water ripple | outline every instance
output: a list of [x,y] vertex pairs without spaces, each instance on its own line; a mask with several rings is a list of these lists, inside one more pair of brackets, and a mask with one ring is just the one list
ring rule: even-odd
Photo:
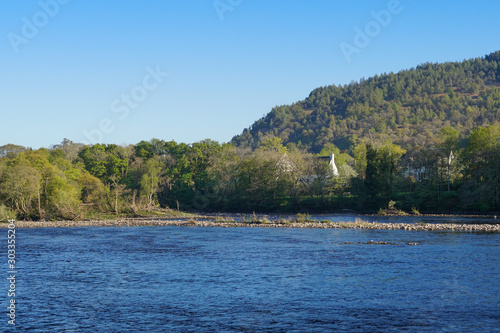
[[[343,332],[471,332],[500,331],[500,251],[498,246],[500,235],[372,230],[148,227],[111,228],[49,228],[19,230],[19,264],[17,286],[17,329],[33,332],[322,332],[328,331]],[[370,240],[399,244],[395,245],[370,245]],[[417,242],[420,246],[407,246],[408,242]]]

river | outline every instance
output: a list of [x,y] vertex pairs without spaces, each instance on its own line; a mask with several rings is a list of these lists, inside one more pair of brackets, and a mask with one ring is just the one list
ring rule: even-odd
[[[16,279],[16,330],[32,332],[342,332],[500,332],[500,233],[421,232],[397,230],[187,227],[164,226],[160,227],[57,228],[16,229],[17,272]],[[8,317],[4,315],[0,326],[9,330]],[[8,283],[3,279],[3,290],[7,291]],[[380,241],[388,244],[369,244]]]

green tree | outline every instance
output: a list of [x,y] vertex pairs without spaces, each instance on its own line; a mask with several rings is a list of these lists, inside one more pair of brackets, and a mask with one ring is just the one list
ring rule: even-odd
[[438,146],[442,149],[444,153],[448,154],[452,151],[457,152],[460,142],[460,132],[452,127],[451,126],[447,126],[442,128],[439,132],[439,141]]
[[281,205],[281,200],[286,196],[285,188],[279,185],[280,179],[279,175],[281,171],[278,162],[282,155],[276,152],[270,151],[257,151],[253,154],[243,159],[238,169],[237,180],[237,192],[238,200],[242,209],[246,211],[259,210],[266,211],[278,209]]
[[283,153],[287,152],[287,150],[283,145],[283,141],[281,138],[275,137],[269,137],[265,139],[260,143],[258,150],[263,151],[271,151],[279,153]]
[[468,138],[467,143],[460,156],[460,160],[464,167],[464,179],[466,182],[464,189],[464,201],[471,207],[485,211],[500,208],[500,126],[494,125],[486,128],[482,127],[477,128],[472,131]]
[[3,171],[0,187],[0,194],[8,204],[18,212],[19,216],[25,219],[29,219],[36,217],[35,213],[38,207],[39,216],[41,211],[40,192],[41,183],[40,185],[41,176],[36,169],[29,165],[14,165]]
[[106,146],[101,144],[94,144],[96,145],[86,147],[80,151],[78,155],[82,159],[86,169],[89,172],[94,176],[104,181],[106,180],[107,173],[106,162],[107,155],[105,151]]
[[20,153],[28,150],[28,149],[22,146],[12,144],[8,144],[6,145],[0,146],[0,157],[4,157],[13,158],[19,154]]
[[107,210],[106,201],[109,194],[109,189],[103,184],[101,180],[84,170],[80,175],[78,182],[81,187],[81,199],[83,204],[87,206],[96,207],[99,212],[103,212]]
[[46,208],[50,214],[49,217],[53,218],[74,219],[80,217],[80,206],[81,190],[75,183],[67,179],[63,172],[57,169],[55,169],[51,179],[46,189],[46,191],[48,198],[48,205]]
[[365,143],[361,143],[356,145],[353,149],[354,161],[355,161],[354,168],[358,175],[363,179],[365,176],[366,169],[367,165],[367,147]]
[[153,147],[151,143],[143,140],[135,145],[134,148],[134,152],[135,156],[145,159],[151,158],[153,155]]
[[387,141],[383,146],[376,148],[369,144],[367,146],[366,158],[367,162],[365,183],[368,196],[372,199],[373,203],[380,206],[392,199],[394,188],[395,180],[398,173],[402,155],[407,152],[405,150],[389,141]]
[[39,211],[39,218],[44,219],[45,217],[54,218],[73,219],[79,217],[80,211],[81,188],[78,182],[81,171],[73,166],[70,162],[61,158],[52,158],[49,150],[43,148],[36,151],[28,151],[18,155],[14,163],[28,163],[36,169],[41,176],[41,197],[42,207]]
[[221,209],[237,210],[235,197],[237,196],[236,190],[238,186],[238,170],[242,160],[242,156],[245,154],[243,150],[229,145],[224,145],[222,150],[211,156],[207,170],[207,176],[211,181],[209,187],[200,192],[197,201],[199,201],[198,205],[202,206],[211,203],[214,208]]
[[79,156],[83,161],[86,170],[96,177],[102,180],[106,184],[112,184],[111,177],[119,178],[119,179],[123,178],[127,170],[128,164],[128,154],[125,148],[111,144],[112,145],[94,144],[96,145],[84,147],[79,153]]
[[448,187],[448,193],[451,189],[451,181],[454,176],[455,172],[455,167],[454,159],[458,154],[460,142],[460,132],[450,126],[448,126],[441,129],[439,133],[439,139],[438,146],[444,158],[440,160],[446,162],[447,179]]
[[161,162],[159,158],[151,158],[144,163],[140,184],[141,195],[146,201],[145,205],[147,209],[151,209],[155,207],[155,196],[159,189],[160,177],[163,171],[164,164]]

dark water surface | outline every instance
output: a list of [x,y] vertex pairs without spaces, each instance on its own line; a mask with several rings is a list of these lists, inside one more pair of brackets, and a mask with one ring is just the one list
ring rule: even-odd
[[[18,229],[16,239],[18,264],[16,330],[32,332],[440,332],[500,332],[500,234],[488,234],[330,229],[216,228],[189,227],[127,227],[121,228],[58,228]],[[395,243],[400,245],[371,245],[357,243],[371,240]],[[10,328],[4,313],[0,327]],[[3,279],[3,291],[8,291],[7,282]],[[408,246],[408,242],[418,242],[419,246]]]

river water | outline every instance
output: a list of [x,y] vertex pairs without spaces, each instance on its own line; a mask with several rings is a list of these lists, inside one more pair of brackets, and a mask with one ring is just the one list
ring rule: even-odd
[[[45,228],[16,230],[17,271],[16,280],[16,330],[34,332],[440,332],[500,332],[500,234],[485,234],[442,232],[416,232],[393,230],[257,228],[151,227],[90,228]],[[8,316],[2,315],[0,327],[14,331],[7,322]],[[371,240],[389,242],[385,245],[367,244]],[[9,286],[4,278],[2,286],[5,294]]]

